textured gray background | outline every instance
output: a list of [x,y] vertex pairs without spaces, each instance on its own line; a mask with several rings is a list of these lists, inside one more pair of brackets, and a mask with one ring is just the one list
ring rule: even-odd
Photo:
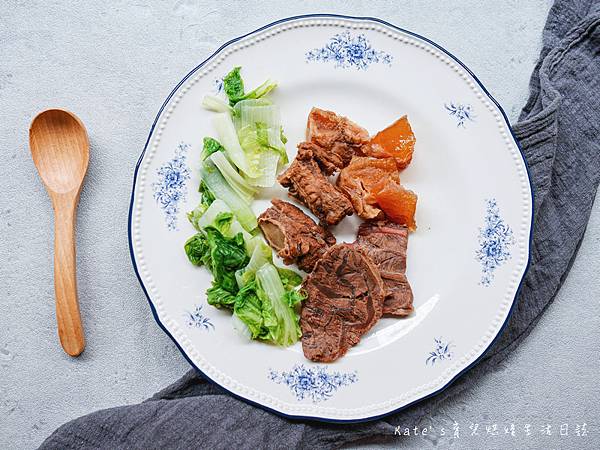
[[[159,105],[181,77],[225,41],[283,16],[321,11],[376,16],[429,37],[454,53],[476,73],[514,120],[526,99],[528,79],[539,52],[542,29],[550,0],[496,2],[380,1],[299,2],[184,1],[136,2],[0,1],[0,98],[2,109],[0,124],[0,302],[0,448],[33,448],[62,422],[97,409],[141,401],[185,372],[189,368],[172,343],[155,324],[132,269],[127,243],[127,215],[133,169]],[[434,416],[424,418],[420,424],[399,424],[450,428],[455,420],[460,426],[460,439],[411,437],[396,439],[396,446],[418,448],[433,446],[464,448],[598,448],[600,443],[597,375],[600,368],[600,283],[598,275],[600,252],[600,201],[596,205],[577,261],[559,296],[534,331],[506,363],[460,399],[446,402]],[[28,124],[36,111],[57,106],[75,111],[87,125],[92,145],[90,165],[80,203],[78,229],[78,266],[80,302],[88,344],[85,352],[78,360],[67,357],[58,345],[54,315],[52,275],[52,210],[29,156],[27,137]],[[487,436],[484,425],[502,426],[515,422],[518,436]],[[587,422],[588,436],[573,436],[575,424]],[[569,437],[558,437],[558,425],[569,422]],[[552,424],[552,437],[543,437],[538,430],[547,423]],[[468,436],[470,423],[479,423],[479,436]],[[522,428],[530,422],[533,436],[526,437]]]

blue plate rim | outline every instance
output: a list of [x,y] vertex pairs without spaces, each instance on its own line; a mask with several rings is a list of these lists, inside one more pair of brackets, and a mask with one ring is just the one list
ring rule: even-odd
[[[448,50],[431,40],[421,35],[390,23],[378,18],[367,16],[355,16],[327,13],[310,14],[291,16],[277,20],[238,37],[232,39],[224,44],[188,73],[175,87],[166,98],[159,110],[152,125],[142,152],[135,166],[130,204],[128,216],[128,238],[130,255],[134,271],[149,304],[155,321],[173,342],[191,366],[207,380],[220,387],[234,397],[247,403],[291,420],[307,420],[319,422],[344,424],[369,422],[396,414],[413,405],[441,393],[482,360],[487,352],[492,348],[502,334],[513,313],[516,301],[521,291],[524,279],[529,269],[534,217],[534,187],[531,182],[529,166],[504,110],[479,79],[463,62]],[[132,239],[132,216],[138,172],[159,117],[171,98],[183,83],[192,75],[226,47],[242,39],[271,27],[290,21],[310,18],[336,18],[379,23],[427,42],[449,56],[471,75],[489,99],[493,102],[500,112],[514,142],[519,150],[520,155],[526,169],[531,195],[531,221],[529,231],[529,239],[527,253],[527,263],[511,305],[508,315],[493,340],[478,358],[449,380],[444,386],[429,394],[403,406],[385,413],[358,419],[339,419],[310,416],[287,414],[246,398],[231,391],[211,378],[198,367],[194,363],[161,321],[140,275],[135,258]]]

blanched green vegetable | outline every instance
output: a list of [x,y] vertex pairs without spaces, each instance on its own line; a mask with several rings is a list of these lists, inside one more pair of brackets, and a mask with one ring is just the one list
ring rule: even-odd
[[244,86],[243,81],[240,74],[241,67],[238,66],[233,68],[223,79],[223,84],[224,90],[229,99],[230,103],[232,106],[243,97],[244,93]]
[[241,146],[245,151],[272,150],[280,154],[282,164],[288,164],[288,157],[285,148],[285,142],[287,139],[283,133],[280,116],[279,108],[271,103],[264,100],[244,100],[235,105],[234,124],[238,132]]
[[233,309],[236,301],[236,294],[232,293],[218,285],[213,284],[213,286],[206,291],[207,299],[208,304],[212,305],[216,307],[224,307],[229,309]]
[[243,227],[248,231],[254,230],[257,226],[257,219],[247,203],[231,188],[212,161],[209,159],[204,162],[201,168],[200,174],[203,181],[213,195],[223,201],[231,210],[235,215]]
[[229,207],[220,199],[215,199],[204,212],[200,212],[197,208],[188,214],[188,218],[196,230],[201,231],[204,227],[212,225],[217,216],[222,213],[232,213]]
[[206,235],[208,247],[210,251],[210,257],[211,261],[210,266],[211,271],[214,277],[213,284],[218,286],[232,293],[236,293],[238,289],[237,283],[235,279],[235,271],[245,266],[249,261],[241,234],[236,235],[234,238],[227,238],[217,229],[213,227],[207,227],[204,231]]
[[203,150],[201,156],[201,161],[203,161],[212,154],[216,152],[221,152],[225,151],[224,147],[215,139],[210,137],[205,137],[203,140]]
[[247,264],[249,259],[245,249],[243,238],[241,233],[232,238],[225,237],[217,228],[209,226],[186,242],[185,249],[191,262],[197,265],[205,265],[211,272],[213,276],[212,287],[207,290],[207,300],[209,304],[219,307],[233,308],[235,297],[239,289],[235,277],[235,271],[242,268]]
[[257,284],[254,280],[240,289],[236,297],[236,302],[234,308],[234,315],[238,317],[245,325],[249,331],[252,339],[265,338],[267,335],[262,314],[262,302],[257,293]]
[[[204,213],[199,212],[197,208],[188,214],[188,218],[196,230],[201,231],[208,226],[214,226],[220,230],[226,237],[233,237],[241,232],[245,242],[248,254],[252,253],[253,246],[248,250],[254,237],[246,231],[235,217],[228,206],[221,199],[216,199],[209,206]],[[224,219],[229,221],[228,227],[224,227]]]
[[231,118],[229,114],[223,113],[215,114],[213,121],[218,134],[220,141],[225,149],[228,159],[239,169],[247,175],[251,177],[259,176],[259,172],[256,166],[256,161],[252,161],[248,156],[240,144],[239,139]]
[[244,92],[244,84],[240,74],[241,67],[236,67],[223,78],[224,85],[224,90],[228,97],[231,106],[234,106],[238,102],[245,99],[257,99],[266,95],[278,85],[274,82],[268,80],[253,90],[247,93]]
[[254,178],[244,177],[249,185],[261,187],[271,187],[275,184],[277,176],[277,168],[279,164],[280,156],[274,152],[269,150],[267,151],[262,151],[257,154],[258,160],[258,167],[260,167],[260,175]]
[[274,151],[280,155],[283,164],[287,164],[289,162],[284,144],[281,140],[281,128],[268,127],[262,122],[255,123],[257,143],[261,146],[266,149]]
[[193,265],[200,266],[205,265],[210,267],[210,254],[206,237],[203,233],[197,233],[197,234],[188,239],[185,244],[184,247],[186,254],[189,260]]
[[209,158],[219,170],[232,189],[244,200],[249,204],[251,203],[257,190],[241,177],[222,152],[212,154]]
[[215,199],[214,195],[212,193],[206,184],[201,180],[199,187],[199,191],[201,195],[201,198],[199,203],[193,211],[187,213],[188,220],[194,225],[196,229],[200,230],[195,224],[210,206]]
[[233,113],[233,109],[231,107],[227,102],[216,96],[207,95],[203,98],[202,105],[205,109],[216,112],[221,112]]
[[258,122],[264,123],[266,127],[279,128],[281,123],[279,108],[266,99],[259,99],[257,100],[244,100],[237,103],[233,109],[234,111],[233,118],[234,124],[237,130],[249,125],[253,125]]
[[281,280],[285,290],[288,291],[293,289],[301,285],[303,280],[299,274],[293,270],[279,267],[276,267]]
[[271,187],[275,182],[279,164],[289,162],[284,145],[287,141],[282,128],[279,108],[263,97],[277,86],[269,80],[247,93],[237,66],[224,79],[224,87],[229,103],[216,96],[206,95],[202,102],[204,107],[215,112],[214,123],[218,140],[206,136],[203,141],[200,192],[202,202],[187,216],[198,232],[185,242],[185,252],[191,263],[197,266],[206,266],[213,275],[212,286],[206,291],[208,304],[233,310],[232,324],[245,336],[285,346],[295,343],[300,336],[298,305],[304,298],[302,291],[298,290],[303,278],[292,270],[276,267],[273,263],[273,252],[260,235],[253,235],[258,222],[250,206],[259,187]]
[[272,262],[272,250],[259,236],[252,252],[250,260],[247,266],[241,269],[236,272],[236,280],[240,288],[244,286],[254,279],[257,270],[265,264]]
[[259,288],[257,292],[262,301],[264,326],[268,329],[268,339],[280,345],[288,346],[298,341],[301,335],[298,316],[286,297],[286,292],[279,276],[277,269],[271,264],[265,264],[256,273],[256,279]]

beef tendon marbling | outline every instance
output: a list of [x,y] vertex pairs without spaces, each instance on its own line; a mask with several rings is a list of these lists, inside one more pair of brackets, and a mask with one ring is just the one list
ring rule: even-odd
[[385,295],[383,313],[396,316],[408,316],[413,310],[413,295],[411,287],[405,274],[406,268],[406,257],[408,238],[408,227],[386,220],[372,221],[362,223],[359,228],[356,242],[371,259],[378,269],[384,285]]
[[308,359],[318,362],[331,362],[343,356],[350,348],[358,343],[363,335],[372,328],[382,315],[385,293],[382,279],[376,266],[360,247],[352,244],[338,244],[328,249],[303,284],[303,289],[307,296],[303,303],[300,321],[302,333],[302,345],[304,354]]

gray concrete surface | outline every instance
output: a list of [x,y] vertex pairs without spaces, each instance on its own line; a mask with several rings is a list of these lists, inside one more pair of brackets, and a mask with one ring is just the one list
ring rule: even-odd
[[[114,1],[110,2],[28,1],[0,1],[0,101],[3,109],[0,124],[0,304],[0,449],[34,448],[60,423],[97,409],[141,401],[182,374],[189,367],[172,343],[155,324],[131,266],[127,244],[127,214],[133,169],[159,105],[179,79],[223,42],[281,17],[308,12],[332,12],[380,17],[434,39],[464,60],[514,119],[525,101],[529,76],[538,54],[542,28],[551,1],[372,1],[348,0],[331,2],[301,1]],[[562,291],[532,334],[502,367],[485,377],[468,395],[446,402],[433,417],[426,417],[418,424],[397,424],[403,426],[435,426],[436,436],[398,437],[392,445],[405,448],[447,447],[460,448],[600,448],[598,402],[600,283],[598,275],[600,252],[600,206],[597,202],[580,254]],[[36,111],[57,106],[75,111],[87,125],[92,143],[90,168],[81,199],[78,227],[79,292],[88,345],[82,358],[67,358],[58,345],[54,315],[52,275],[52,210],[29,156],[27,133],[29,123]],[[575,436],[575,424],[587,423],[587,436]],[[498,424],[500,436],[488,435],[484,426]],[[455,420],[460,425],[458,440],[448,435]],[[516,425],[516,436],[504,435],[503,426]],[[559,425],[569,423],[569,436],[559,436]],[[479,423],[478,436],[470,436],[469,424]],[[539,429],[550,423],[552,436],[543,436]],[[532,435],[526,437],[524,428],[529,422]]]

